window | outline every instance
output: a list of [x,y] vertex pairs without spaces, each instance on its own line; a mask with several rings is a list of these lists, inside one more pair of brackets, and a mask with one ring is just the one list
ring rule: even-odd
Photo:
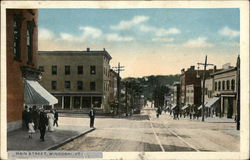
[[57,81],[51,81],[51,86],[52,90],[56,90],[57,86]]
[[77,86],[78,90],[82,90],[83,88],[83,82],[81,81],[77,81]]
[[221,89],[221,81],[219,81],[218,84],[218,91],[222,90]]
[[95,86],[96,88],[95,84],[96,86],[95,82],[90,82],[90,90],[95,90]]
[[235,88],[235,80],[233,78],[231,81],[231,90],[234,90]]
[[70,89],[70,81],[65,81],[65,87],[66,89]]
[[65,66],[65,75],[69,75],[70,73],[70,66]]
[[215,92],[217,89],[217,82],[215,82]]
[[21,15],[14,15],[13,22],[13,56],[15,60],[20,60],[21,56],[20,49],[20,39],[21,35],[20,31],[21,25]]
[[44,66],[39,66],[39,71],[44,72]]
[[230,88],[230,81],[228,79],[226,82],[226,89],[229,90]]
[[96,74],[96,67],[94,66],[90,66],[90,74]]
[[57,66],[53,65],[52,68],[52,75],[56,75],[57,73]]
[[83,66],[78,66],[78,74],[83,74]]
[[225,90],[225,81],[222,81],[222,90]]
[[30,64],[32,63],[33,57],[33,35],[34,25],[34,21],[28,21],[27,24],[27,46],[28,58],[28,62],[26,63]]

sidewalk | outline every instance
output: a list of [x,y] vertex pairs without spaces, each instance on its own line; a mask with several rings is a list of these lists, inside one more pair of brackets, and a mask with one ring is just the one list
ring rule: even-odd
[[11,132],[8,133],[7,142],[7,149],[8,151],[15,150],[23,150],[21,151],[28,150],[49,150],[54,149],[60,146],[61,145],[66,143],[76,138],[94,130],[94,128],[92,128],[85,126],[81,126],[63,125],[58,126],[60,127],[55,127],[55,131],[54,132],[50,132],[46,131],[45,138],[45,142],[40,142],[40,133],[38,129],[31,140],[28,137],[28,131],[24,129],[21,129]]

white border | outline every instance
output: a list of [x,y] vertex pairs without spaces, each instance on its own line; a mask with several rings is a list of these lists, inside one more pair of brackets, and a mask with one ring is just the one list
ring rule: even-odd
[[6,8],[240,8],[240,36],[241,70],[241,87],[241,98],[241,120],[240,143],[240,152],[190,152],[169,152],[165,153],[159,152],[147,152],[143,153],[139,152],[103,152],[103,159],[121,159],[119,158],[128,159],[140,159],[139,154],[146,159],[249,159],[249,2],[247,1],[104,1],[63,1],[7,1],[1,2],[1,67],[1,110],[0,114],[1,120],[1,141],[0,148],[1,146],[0,159],[7,159],[7,151],[6,134],[7,130],[6,125],[6,58],[6,33],[6,17],[5,12]]

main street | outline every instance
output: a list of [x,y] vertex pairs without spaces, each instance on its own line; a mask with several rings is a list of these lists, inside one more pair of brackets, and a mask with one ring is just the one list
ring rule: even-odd
[[[197,120],[191,120],[187,118],[181,118],[178,120],[173,120],[173,117],[168,114],[163,113],[159,118],[156,118],[155,110],[151,108],[144,108],[140,114],[125,118],[116,118],[100,117],[95,119],[95,124],[96,130],[84,136],[78,138],[58,148],[58,150],[71,150],[94,151],[146,151],[144,152],[157,151],[167,152],[174,151],[228,151],[239,151],[239,141],[240,143],[239,132],[235,128],[235,123],[213,122],[210,123]],[[90,122],[88,118],[61,117],[59,122],[70,125],[85,125]]]

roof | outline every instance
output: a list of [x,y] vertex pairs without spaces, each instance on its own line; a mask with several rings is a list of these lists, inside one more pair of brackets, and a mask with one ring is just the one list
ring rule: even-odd
[[216,75],[228,72],[236,70],[235,71],[237,70],[237,67],[232,67],[234,68],[224,69],[214,73],[214,74],[211,75]]
[[49,54],[64,55],[75,55],[79,54],[90,55],[102,55],[106,56],[110,61],[112,58],[109,53],[105,50],[100,50],[96,51],[94,50],[90,50],[88,51],[38,51],[38,54]]

